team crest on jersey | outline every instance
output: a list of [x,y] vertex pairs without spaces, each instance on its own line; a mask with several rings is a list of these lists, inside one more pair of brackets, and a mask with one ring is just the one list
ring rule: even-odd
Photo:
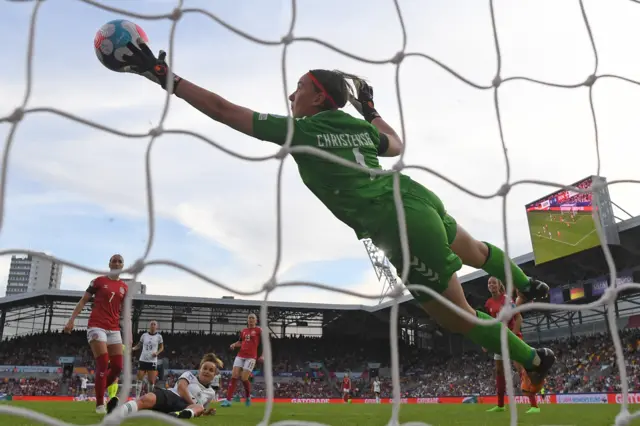
[[124,287],[120,287],[120,294],[123,295],[124,295],[125,292]]

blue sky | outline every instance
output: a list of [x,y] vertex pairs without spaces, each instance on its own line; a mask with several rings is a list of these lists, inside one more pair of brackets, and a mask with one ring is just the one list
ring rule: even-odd
[[[144,163],[148,140],[120,138],[50,114],[33,114],[20,125],[11,152],[4,225],[0,233],[0,248],[18,247],[46,251],[67,260],[96,268],[105,267],[111,253],[121,252],[129,262],[141,257],[148,239]],[[158,140],[152,154],[156,228],[150,259],[172,259],[242,291],[256,290],[271,275],[275,259],[275,205],[277,161],[243,162],[190,137],[167,135]],[[144,79],[110,72],[99,63],[93,51],[93,35],[102,24],[120,16],[77,1],[44,2],[38,19],[33,94],[29,106],[52,106],[122,131],[143,132],[158,124],[165,93]],[[472,89],[426,60],[413,57],[402,64],[401,89],[407,134],[407,163],[430,167],[472,190],[484,193],[494,192],[504,181],[506,171],[490,92]],[[511,81],[500,89],[500,102],[513,179],[542,179],[567,184],[596,172],[595,146],[586,89],[564,90]],[[203,15],[189,14],[178,25],[174,52],[175,72],[236,102],[262,112],[286,113],[280,62],[282,47],[265,47],[239,37]],[[362,244],[310,194],[300,181],[293,161],[288,159],[284,170],[283,257],[278,279],[312,281],[375,295],[381,290]],[[502,1],[495,2],[503,59],[503,76],[519,75],[565,83],[584,80],[593,68],[593,57],[577,3]],[[401,0],[407,30],[409,50],[431,54],[471,80],[486,84],[494,77],[496,60],[487,5],[470,0],[443,1]],[[378,59],[392,57],[401,47],[402,37],[392,0],[370,0],[365,8],[357,2],[298,2],[298,21],[294,35],[317,37],[355,54]],[[640,130],[640,89],[625,82],[599,80],[595,95],[601,146],[602,174],[610,179],[638,178],[636,136]],[[638,51],[640,7],[621,0],[600,4],[594,0],[585,2],[597,42],[601,72],[640,78]],[[367,76],[375,88],[377,108],[390,123],[399,128],[399,108],[395,97],[394,67],[364,64],[312,43],[296,43],[288,49],[286,82],[291,90],[300,74],[315,67],[337,68]],[[9,114],[21,101],[25,86],[26,38],[32,3],[0,3],[0,36],[5,42],[0,79],[0,117]],[[278,41],[286,32],[291,17],[290,2],[282,0],[244,0],[240,7],[234,2],[186,1],[185,7],[203,8],[257,37]],[[426,172],[412,170],[407,173],[439,194],[452,214],[478,238],[502,244],[501,200],[479,201]],[[165,127],[194,130],[237,152],[255,156],[276,152],[276,147],[242,136],[204,117],[174,98]],[[228,293],[170,267],[147,268],[140,277],[150,293],[218,297]],[[516,187],[508,200],[509,243],[515,256],[531,250],[523,204],[551,191],[541,186],[531,185]],[[369,301],[303,288],[276,291],[272,299],[348,303]],[[168,49],[169,20],[153,21],[131,18],[148,32],[153,50]],[[169,12],[175,2],[114,0],[103,3],[150,15]],[[634,214],[638,213],[638,186],[622,185],[611,188],[612,198]],[[83,289],[92,276],[66,267],[62,288]],[[0,295],[4,293],[9,256],[0,258]],[[0,123],[0,140],[5,140],[10,126]]]

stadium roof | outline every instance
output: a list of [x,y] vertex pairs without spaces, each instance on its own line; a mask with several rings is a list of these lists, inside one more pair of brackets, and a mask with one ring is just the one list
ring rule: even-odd
[[[529,275],[536,276],[554,286],[589,278],[594,278],[608,273],[608,268],[600,247],[596,247],[576,254],[539,265],[534,265],[534,256],[532,252],[517,257],[513,260],[524,269]],[[133,296],[135,302],[149,303],[159,305],[186,306],[199,307],[214,306],[222,308],[243,308],[255,311],[260,309],[261,301],[224,298],[209,298],[137,294]],[[640,266],[640,215],[617,224],[620,235],[621,245],[611,247],[618,270]],[[0,309],[14,308],[21,306],[30,306],[51,301],[78,302],[84,291],[56,290],[46,290],[0,298]],[[332,304],[268,301],[269,309],[283,310],[308,311],[357,311],[376,312],[390,308],[394,301],[388,301],[378,305],[346,304]],[[479,270],[461,277],[463,285],[471,304],[475,306],[472,299],[479,298],[484,302],[486,298],[486,272]],[[411,309],[413,297],[409,294],[405,294],[399,300],[404,309]]]
[[[259,310],[262,302],[261,300],[248,300],[224,298],[211,298],[153,295],[143,294],[137,294],[133,296],[133,301],[148,302],[159,305],[202,307],[210,306],[234,308],[245,308],[253,310]],[[4,309],[37,304],[49,301],[60,301],[77,302],[83,295],[85,291],[59,290],[45,290],[0,298],[0,309]],[[379,306],[351,304],[330,304],[295,302],[268,301],[268,307],[282,310],[311,311],[325,310],[356,311],[366,311],[371,312],[379,310]]]

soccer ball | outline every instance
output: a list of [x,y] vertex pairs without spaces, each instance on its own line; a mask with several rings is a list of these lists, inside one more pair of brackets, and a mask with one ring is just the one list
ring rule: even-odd
[[97,31],[94,41],[95,53],[102,64],[107,68],[113,71],[122,72],[125,65],[123,61],[123,56],[133,54],[126,45],[130,42],[137,46],[141,42],[148,44],[149,40],[146,34],[142,28],[136,24],[128,20],[118,19],[106,23]]

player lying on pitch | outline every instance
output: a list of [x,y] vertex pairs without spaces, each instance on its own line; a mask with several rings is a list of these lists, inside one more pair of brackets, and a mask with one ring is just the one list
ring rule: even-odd
[[197,376],[188,371],[181,375],[172,389],[166,389],[156,388],[151,392],[138,399],[124,403],[118,410],[113,410],[117,404],[117,399],[113,406],[110,399],[107,409],[111,412],[126,416],[141,410],[153,410],[183,419],[215,414],[215,408],[210,408],[209,404],[216,401],[217,396],[210,384],[218,371],[218,367],[222,368],[223,363],[214,353],[208,353],[202,358]]
[[[301,76],[290,98],[293,117],[293,146],[310,146],[370,169],[381,170],[377,156],[396,156],[401,153],[403,144],[396,132],[380,117],[373,104],[373,90],[362,79],[337,71],[314,69]],[[489,320],[489,315],[476,311],[468,304],[456,273],[465,264],[481,269],[505,281],[504,252],[491,244],[476,240],[448,214],[442,202],[435,194],[400,172],[399,179],[410,252],[408,282],[429,287],[468,313]],[[312,154],[292,154],[304,183],[337,218],[354,230],[358,239],[370,238],[376,246],[383,250],[401,275],[403,262],[398,218],[394,201],[393,175],[376,175],[341,165]],[[249,136],[282,145],[286,141],[288,125],[287,117],[258,113],[229,101],[174,74],[172,92],[209,117]],[[464,318],[424,292],[411,291],[415,298],[429,315],[450,332],[463,334],[473,342],[494,352],[500,352],[500,324],[478,325]],[[510,332],[508,342],[511,357],[525,367],[533,384],[541,383],[555,361],[554,353],[548,349],[534,349]],[[157,59],[145,43],[140,42],[138,46],[128,43],[133,55],[125,55],[126,71],[141,75],[158,84],[166,90],[168,68],[163,51]],[[529,300],[548,297],[549,288],[546,284],[526,276],[518,266],[510,262],[515,285],[522,296]],[[365,120],[355,118],[341,110],[350,101],[361,113]],[[348,80],[352,80],[356,88],[355,94]]]
[[[515,302],[506,293],[506,289],[503,283],[495,277],[490,277],[488,281],[488,289],[492,296],[485,303],[485,308],[488,314],[495,318],[506,304],[510,303],[513,308],[523,303],[522,297],[517,297]],[[498,399],[498,405],[488,410],[490,412],[501,412],[505,411],[506,378],[505,377],[502,357],[501,353],[494,353],[496,377],[496,387]],[[542,382],[535,388],[531,383],[525,371],[519,363],[513,362],[520,376],[521,382],[521,389],[524,394],[528,396],[531,406],[526,414],[539,413],[540,409],[537,404],[536,395],[542,387]],[[517,336],[521,339],[523,338],[521,331],[522,316],[519,312],[511,318],[508,323],[508,328]]]

